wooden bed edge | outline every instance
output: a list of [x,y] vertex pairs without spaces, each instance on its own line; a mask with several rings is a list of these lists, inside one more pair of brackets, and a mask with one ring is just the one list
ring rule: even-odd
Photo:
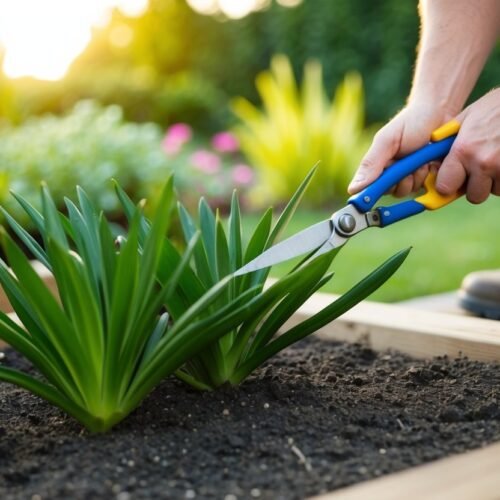
[[[336,320],[320,329],[317,334],[328,339],[352,342],[364,342],[377,351],[392,349],[420,358],[446,355],[451,357],[466,356],[472,359],[483,361],[500,361],[500,321],[491,320],[467,316],[418,310],[400,305],[363,301]],[[288,322],[287,326],[293,326],[305,320],[335,300],[336,296],[316,292]]]
[[446,500],[494,499],[499,498],[500,486],[500,442],[483,448],[463,453],[367,481],[316,497],[310,500],[417,500],[423,499]]

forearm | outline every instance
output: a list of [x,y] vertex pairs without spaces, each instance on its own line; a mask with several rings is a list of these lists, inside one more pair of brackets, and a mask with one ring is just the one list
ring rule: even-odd
[[421,0],[420,6],[422,30],[419,51],[409,103],[428,106],[443,115],[443,120],[447,120],[457,114],[463,107],[478,78],[481,71],[500,33],[500,0]]

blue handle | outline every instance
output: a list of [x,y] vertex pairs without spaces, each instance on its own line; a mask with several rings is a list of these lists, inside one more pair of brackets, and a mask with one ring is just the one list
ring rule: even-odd
[[409,200],[387,207],[377,207],[380,219],[380,226],[384,227],[396,222],[424,211],[426,207],[422,204],[415,200]]
[[[350,197],[348,203],[353,204],[360,212],[365,213],[372,209],[373,207],[383,195],[399,182],[422,166],[432,161],[443,159],[448,154],[457,135],[454,135],[439,141],[430,143],[420,149],[397,161],[389,167],[370,185],[360,192]],[[397,207],[404,204],[394,205],[393,210],[399,210]]]

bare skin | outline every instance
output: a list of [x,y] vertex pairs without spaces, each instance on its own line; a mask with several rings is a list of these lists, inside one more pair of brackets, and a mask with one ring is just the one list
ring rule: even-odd
[[[358,192],[376,179],[394,160],[411,152],[427,143],[432,131],[453,118],[461,123],[460,131],[449,154],[439,168],[436,188],[443,194],[452,194],[465,185],[467,199],[473,203],[482,203],[491,194],[500,195],[500,89],[493,90],[466,108],[462,109],[500,33],[500,0],[421,0],[420,7],[422,23],[421,43],[411,92],[406,107],[377,133],[356,174],[349,187],[350,194]],[[394,190],[395,196],[405,196],[421,187],[428,171],[428,165],[402,181]]]

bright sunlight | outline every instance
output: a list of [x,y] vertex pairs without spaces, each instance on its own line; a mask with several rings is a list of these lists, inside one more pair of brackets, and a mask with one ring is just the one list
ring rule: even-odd
[[[237,19],[245,16],[254,11],[268,7],[270,3],[270,0],[187,0],[189,5],[200,13],[209,14],[223,13],[225,15],[230,18]],[[298,5],[303,0],[277,0],[278,4],[288,7],[292,7]]]
[[14,78],[28,76],[44,80],[57,80],[63,77],[72,62],[84,49],[90,40],[92,27],[104,23],[111,9],[115,7],[130,15],[139,15],[147,5],[147,0],[81,0],[77,1],[59,0],[2,0],[0,4],[0,45],[5,50],[4,70],[7,76]]

